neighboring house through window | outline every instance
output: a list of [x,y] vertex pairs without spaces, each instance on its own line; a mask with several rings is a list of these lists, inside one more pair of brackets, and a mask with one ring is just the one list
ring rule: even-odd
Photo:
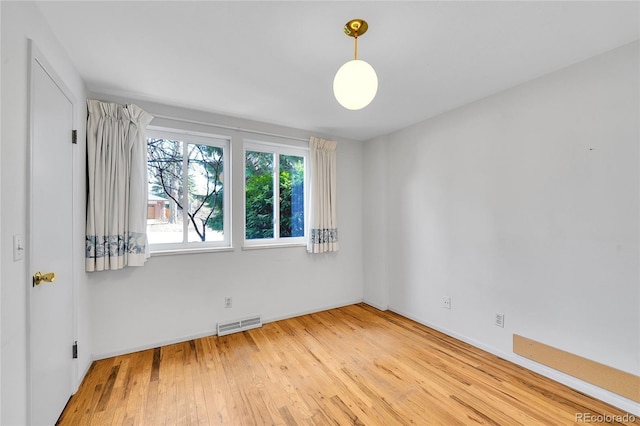
[[229,140],[211,135],[180,132],[158,129],[148,129],[147,134],[148,176],[149,187],[147,221],[147,233],[151,251],[200,249],[210,247],[230,247],[229,192],[225,186],[225,182],[230,182],[228,164]]

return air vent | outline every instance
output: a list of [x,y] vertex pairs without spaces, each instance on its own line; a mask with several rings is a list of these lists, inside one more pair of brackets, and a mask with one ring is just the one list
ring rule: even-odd
[[222,336],[238,332],[261,327],[262,325],[261,317],[259,315],[253,317],[221,323],[218,323],[217,328],[217,335]]

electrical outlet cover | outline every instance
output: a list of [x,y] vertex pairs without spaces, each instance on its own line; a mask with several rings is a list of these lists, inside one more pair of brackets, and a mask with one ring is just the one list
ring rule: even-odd
[[443,307],[446,309],[451,309],[451,297],[447,296],[445,296],[443,300]]

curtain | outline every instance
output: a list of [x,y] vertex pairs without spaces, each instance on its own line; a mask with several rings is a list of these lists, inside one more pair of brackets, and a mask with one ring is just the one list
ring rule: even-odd
[[126,266],[142,266],[148,257],[146,233],[147,198],[147,170],[145,129],[154,117],[135,105],[121,105],[93,100],[87,100],[88,111],[87,134],[87,161],[88,183],[85,268],[87,272],[122,269]]
[[317,138],[311,136],[310,144],[311,192],[311,230],[307,248],[309,253],[318,253],[338,251],[337,202],[337,179],[336,142]]

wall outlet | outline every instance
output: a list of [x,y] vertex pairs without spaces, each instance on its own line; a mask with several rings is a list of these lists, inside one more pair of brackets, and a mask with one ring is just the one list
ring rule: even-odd
[[500,313],[496,313],[495,318],[495,325],[499,327],[504,328],[504,314]]
[[449,296],[444,296],[443,301],[443,307],[446,309],[451,309],[451,297]]
[[224,302],[224,307],[227,308],[231,308],[232,306],[232,297],[225,297]]

